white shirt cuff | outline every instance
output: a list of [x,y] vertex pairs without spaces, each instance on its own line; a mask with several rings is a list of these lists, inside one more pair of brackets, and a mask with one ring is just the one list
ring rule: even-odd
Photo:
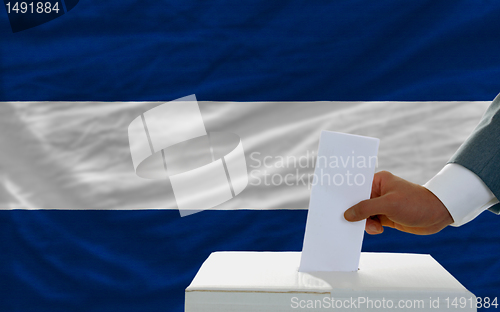
[[499,202],[490,190],[478,176],[471,171],[460,165],[451,163],[446,165],[441,171],[424,185],[424,186],[440,199],[441,202],[446,206],[454,221],[451,225],[458,227],[472,220],[484,211],[493,205]]

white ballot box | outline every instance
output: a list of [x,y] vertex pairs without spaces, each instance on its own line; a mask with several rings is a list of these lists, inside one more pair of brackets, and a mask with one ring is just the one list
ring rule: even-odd
[[359,270],[354,272],[299,272],[301,252],[215,252],[204,262],[194,279],[185,291],[185,312],[251,312],[312,311],[388,311],[392,310],[407,311],[476,311],[476,298],[436,261],[430,255],[390,253],[361,253]]

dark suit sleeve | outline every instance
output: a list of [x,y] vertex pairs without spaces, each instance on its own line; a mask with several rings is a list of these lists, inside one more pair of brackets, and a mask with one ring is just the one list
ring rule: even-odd
[[[493,101],[485,113],[478,125],[469,137],[461,146],[449,161],[449,163],[455,163],[461,165],[475,173],[488,187],[497,198],[500,199],[500,93]],[[496,204],[488,209],[496,214],[500,214],[500,204]]]

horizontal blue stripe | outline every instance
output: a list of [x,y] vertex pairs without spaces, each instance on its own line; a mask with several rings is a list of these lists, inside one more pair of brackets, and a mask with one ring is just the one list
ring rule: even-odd
[[[183,311],[184,291],[205,259],[214,251],[301,251],[307,211],[205,211],[181,219],[176,211],[0,211],[1,255],[0,311],[105,311],[110,309],[118,311]],[[417,236],[387,229],[384,234],[377,236],[365,235],[363,251],[418,253],[430,254],[476,296],[498,296],[500,289],[498,275],[500,265],[498,218],[487,211],[471,223],[459,228],[448,228],[432,236]],[[325,238],[325,245],[332,238]]]
[[413,1],[403,4],[396,0],[374,1],[289,1],[285,4],[272,1],[160,1],[154,2],[85,0],[63,16],[40,26],[17,33],[11,33],[6,14],[0,14],[0,74],[0,101],[29,100],[82,100],[105,101],[155,100],[166,101],[195,93],[199,100],[269,101],[274,100],[491,100],[500,91],[500,18],[500,3],[496,1]]

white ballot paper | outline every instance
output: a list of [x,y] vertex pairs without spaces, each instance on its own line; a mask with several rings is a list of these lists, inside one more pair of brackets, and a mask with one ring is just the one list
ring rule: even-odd
[[327,131],[322,131],[320,138],[310,199],[308,215],[299,271],[303,272],[326,271],[357,271],[359,263],[365,224],[365,220],[352,223],[345,220],[343,213],[350,207],[363,200],[370,198],[372,184],[377,158],[379,139],[374,138]]

